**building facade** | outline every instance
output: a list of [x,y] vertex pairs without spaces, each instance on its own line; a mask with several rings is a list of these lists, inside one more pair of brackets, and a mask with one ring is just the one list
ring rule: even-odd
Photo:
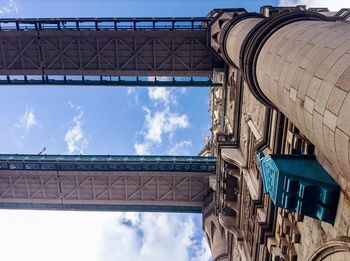
[[[208,16],[213,17],[210,30],[211,48],[227,62],[224,70],[214,70],[213,83],[222,83],[222,87],[212,87],[210,91],[210,112],[212,120],[211,139],[201,153],[218,157],[216,179],[210,181],[211,188],[203,208],[203,226],[214,261],[225,260],[350,260],[350,115],[350,10],[345,8],[334,13],[325,8],[314,8],[306,10],[305,6],[287,7],[277,7],[263,6],[260,13],[248,13],[243,9],[213,10]],[[298,166],[295,160],[307,160],[306,167],[313,163],[317,168],[316,175],[322,172],[333,186],[321,184],[319,176],[311,182],[312,171]],[[285,173],[284,184],[279,183]],[[275,161],[272,168],[267,162]]]
[[[263,6],[260,13],[249,13],[243,9],[216,9],[209,13],[207,18],[45,19],[2,19],[0,23],[3,45],[1,73],[7,77],[0,80],[0,84],[56,84],[172,86],[206,86],[209,82],[195,79],[212,73],[210,96],[210,111],[212,119],[212,136],[199,156],[215,156],[216,159],[197,158],[199,166],[191,158],[168,159],[164,157],[153,158],[117,156],[112,158],[101,156],[72,158],[65,156],[5,155],[0,158],[0,208],[63,209],[120,210],[202,212],[204,229],[214,261],[245,260],[350,260],[350,8],[332,12],[325,8],[279,7]],[[139,79],[146,76],[193,77],[188,81],[168,80],[164,81]],[[135,76],[134,80],[124,80],[119,77]],[[24,80],[17,81],[13,76],[22,75]],[[74,82],[70,76],[76,75],[82,77]],[[192,177],[198,171],[202,181]]]

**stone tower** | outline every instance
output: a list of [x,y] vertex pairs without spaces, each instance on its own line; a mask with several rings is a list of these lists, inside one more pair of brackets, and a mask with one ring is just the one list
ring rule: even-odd
[[[212,153],[218,157],[216,188],[212,198],[204,207],[203,223],[215,260],[350,260],[349,230],[350,220],[350,113],[350,9],[331,12],[325,8],[314,8],[306,10],[305,6],[277,7],[263,6],[260,13],[249,13],[241,9],[214,10],[208,15],[214,18],[210,33],[211,47],[223,58],[227,65],[226,71],[214,71],[214,79],[223,79],[223,89],[214,86],[211,90],[212,134]],[[329,181],[328,185],[320,184],[320,177],[312,178],[322,174]],[[318,169],[314,172],[308,169],[311,165]],[[331,193],[330,182],[334,189]]]

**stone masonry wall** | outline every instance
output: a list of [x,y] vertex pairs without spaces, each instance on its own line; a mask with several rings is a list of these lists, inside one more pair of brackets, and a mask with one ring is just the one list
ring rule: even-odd
[[325,160],[320,161],[337,182],[341,177],[350,181],[350,115],[350,22],[334,22],[304,21],[293,23],[285,26],[272,35],[265,44],[259,56],[257,66],[257,74],[259,85],[264,93],[315,145],[320,156],[328,160],[328,165]]
[[[250,115],[253,122],[262,136],[263,132],[264,134],[264,127],[266,119],[265,118],[266,111],[266,107],[259,102],[257,100],[250,91],[246,83],[244,83],[243,94],[243,98],[241,110],[242,113],[246,113]],[[241,148],[243,155],[246,155],[246,146],[247,140],[249,136],[248,132],[250,132],[249,128],[243,117],[241,117],[241,134],[240,136]]]
[[[342,194],[340,198],[337,215],[334,226],[330,224],[313,219],[308,217],[304,217],[304,221],[299,223],[298,224],[298,228],[301,234],[301,240],[300,244],[298,260],[305,261],[309,259],[309,258],[316,250],[327,242],[338,237],[350,237],[350,203]],[[349,261],[350,260],[350,256],[347,257]]]

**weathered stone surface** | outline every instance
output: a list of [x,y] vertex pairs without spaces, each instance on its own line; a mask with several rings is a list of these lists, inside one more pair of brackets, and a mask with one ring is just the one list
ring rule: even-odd
[[[246,83],[243,84],[240,112],[248,114],[258,133],[268,139],[261,148],[254,138],[254,135],[242,116],[237,122],[234,118],[226,120],[234,127],[240,122],[239,146],[247,163],[248,172],[258,174],[254,183],[259,184],[259,170],[253,167],[257,164],[254,160],[257,148],[266,155],[275,151],[282,153],[300,153],[300,147],[309,152],[310,141],[315,147],[315,154],[318,161],[339,185],[342,190],[334,225],[322,222],[306,217],[299,217],[295,214],[278,210],[275,222],[275,234],[267,236],[267,245],[257,241],[267,235],[260,234],[260,224],[253,223],[248,226],[248,220],[254,220],[256,214],[250,214],[246,211],[241,211],[247,219],[243,221],[245,235],[257,232],[252,236],[245,238],[243,242],[232,241],[232,256],[239,257],[246,256],[248,260],[265,260],[271,253],[272,259],[276,256],[291,257],[297,255],[299,261],[307,260],[325,244],[336,238],[350,236],[350,79],[350,23],[322,21],[302,21],[290,23],[273,32],[260,51],[257,62],[252,66],[255,70],[259,89],[276,106],[278,111],[268,111],[252,94]],[[228,42],[226,46],[229,52],[229,57],[239,67],[240,46],[249,32],[261,19],[252,19],[248,18],[231,28]],[[267,195],[262,194],[262,203],[257,203],[267,219],[269,209],[266,202],[270,202]],[[240,197],[245,206],[241,205],[245,210],[254,205],[242,190]],[[324,260],[350,259],[345,252],[340,252]],[[257,258],[249,255],[253,244],[257,248]],[[226,113],[234,114],[233,107],[226,102]],[[277,126],[277,116],[280,120],[281,126]],[[295,237],[299,232],[302,238]],[[275,213],[269,213],[272,217]],[[277,142],[281,142],[277,147]]]
[[[334,87],[329,97],[326,108],[334,114],[338,115],[340,109],[347,94],[347,92],[346,92],[341,89],[337,87]],[[350,83],[350,79],[349,77],[349,81]]]
[[[326,127],[334,133],[338,127],[346,136],[350,137],[350,122],[349,118],[350,106],[350,100],[347,81],[349,77],[350,55],[349,57],[350,46],[349,33],[345,35],[350,29],[349,24],[312,21],[305,21],[288,24],[280,35],[277,30],[268,40],[260,52],[257,64],[257,78],[261,89],[268,98],[322,151],[324,155],[328,156],[332,167],[332,172],[339,173],[346,177],[348,170],[344,167],[349,165],[349,158],[345,156],[339,158],[338,151],[348,150],[348,144],[340,145],[338,141],[333,141],[333,134],[325,129]],[[286,52],[280,52],[286,45],[290,50]],[[276,41],[284,41],[279,45],[272,42]],[[312,113],[312,128],[310,122],[310,117]],[[336,145],[329,150],[328,145]],[[286,34],[284,30],[289,30],[290,34]],[[341,45],[336,41],[340,37]],[[323,35],[322,40],[318,35]]]

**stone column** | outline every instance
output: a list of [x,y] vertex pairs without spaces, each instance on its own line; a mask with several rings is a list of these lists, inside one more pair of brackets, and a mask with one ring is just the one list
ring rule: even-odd
[[227,250],[227,241],[225,231],[221,226],[218,221],[218,217],[213,214],[212,214],[204,220],[204,228],[207,238],[206,236],[212,255],[212,260],[215,261],[227,261],[229,260],[228,255],[229,257]]
[[320,14],[308,12],[294,12],[271,18],[252,18],[248,17],[226,29],[224,33],[227,41],[222,43],[226,58],[241,70],[250,89],[257,99],[268,106],[276,108],[284,113],[316,147],[321,154],[328,159],[333,177],[337,180],[339,173],[350,180],[350,92],[350,22],[329,20]]

